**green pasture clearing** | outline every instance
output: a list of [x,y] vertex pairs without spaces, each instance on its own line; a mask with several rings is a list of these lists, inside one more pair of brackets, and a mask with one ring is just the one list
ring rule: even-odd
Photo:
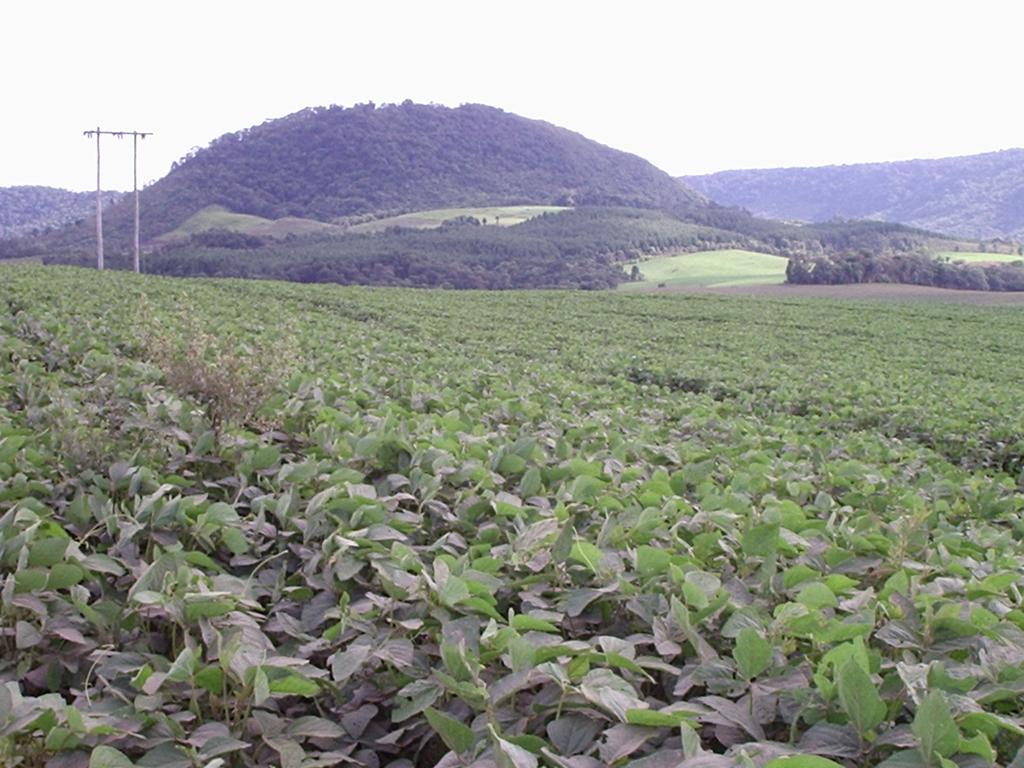
[[947,258],[954,262],[959,261],[970,263],[1010,263],[1018,261],[1024,261],[1024,256],[1017,254],[978,252],[943,251],[936,254],[939,257]]
[[173,231],[153,239],[157,243],[167,243],[187,239],[190,235],[213,230],[224,230],[252,235],[275,238],[281,238],[292,235],[327,234],[332,233],[343,234],[344,230],[334,225],[309,219],[294,217],[286,217],[274,220],[248,214],[235,213],[219,205],[214,205],[203,209],[194,214]]
[[[783,257],[743,250],[734,250],[707,251],[658,257],[634,263],[639,266],[643,279],[639,282],[624,283],[619,287],[624,290],[636,290],[653,288],[663,283],[667,286],[694,286],[721,287],[738,285],[779,284],[784,282],[787,260]],[[634,264],[629,264],[625,268],[628,273]]]
[[349,227],[348,231],[355,233],[369,233],[381,231],[390,227],[403,227],[419,229],[431,229],[439,227],[444,221],[462,216],[474,217],[489,225],[511,226],[543,214],[561,212],[569,208],[561,206],[537,205],[523,205],[519,206],[503,206],[452,208],[428,210],[410,213],[357,224]]

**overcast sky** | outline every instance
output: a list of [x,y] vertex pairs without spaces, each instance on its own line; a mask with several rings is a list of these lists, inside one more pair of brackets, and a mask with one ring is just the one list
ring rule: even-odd
[[[144,182],[164,175],[174,160],[224,134],[313,105],[402,102],[483,103],[573,129],[604,144],[641,155],[674,175],[738,168],[831,164],[957,155],[1024,146],[1024,100],[1022,96],[1024,5],[1006,0],[885,0],[699,0],[607,2],[341,2],[226,0],[153,2],[11,1],[0,10],[0,185],[36,184],[82,189],[95,188],[95,156],[82,131],[88,128],[155,131],[142,145],[141,172]],[[131,143],[104,140],[104,188],[131,187]]]

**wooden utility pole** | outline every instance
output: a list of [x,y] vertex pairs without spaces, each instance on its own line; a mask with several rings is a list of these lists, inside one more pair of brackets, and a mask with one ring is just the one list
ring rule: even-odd
[[97,269],[104,270],[103,234],[102,229],[102,197],[100,171],[100,135],[111,135],[120,139],[127,135],[133,136],[133,183],[134,205],[134,243],[133,266],[135,272],[141,272],[139,200],[137,176],[138,158],[138,139],[153,135],[151,132],[125,131],[103,131],[98,127],[94,130],[88,130],[83,133],[87,137],[96,136],[97,162],[96,224],[97,236]]

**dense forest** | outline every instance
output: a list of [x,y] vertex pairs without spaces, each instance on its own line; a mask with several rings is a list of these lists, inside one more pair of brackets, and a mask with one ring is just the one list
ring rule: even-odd
[[[76,222],[92,215],[95,209],[95,192],[74,192],[57,188],[38,186],[14,186],[0,189],[0,239],[26,236]],[[115,202],[123,196],[121,192],[103,192],[104,207]]]
[[709,175],[682,177],[683,181],[722,205],[739,206],[757,215],[780,219],[823,222],[835,217],[886,220],[971,239],[1024,239],[1024,148],[962,157],[821,167],[726,171]]
[[[594,207],[542,215],[512,227],[483,226],[472,217],[459,217],[433,230],[393,228],[380,233],[339,237],[309,236],[282,240],[264,239],[241,233],[211,231],[193,235],[188,242],[166,247],[146,257],[146,271],[167,275],[269,278],[297,281],[493,289],[528,288],[607,288],[625,279],[621,264],[641,256],[672,251],[755,246],[754,241],[730,232],[679,221],[655,210]],[[65,257],[51,261],[90,264],[90,258]],[[113,266],[127,266],[127,256],[113,258]]]
[[[626,280],[621,264],[655,254],[737,248],[810,258],[854,248],[891,255],[914,252],[921,247],[923,234],[900,226],[874,222],[844,222],[816,227],[801,227],[768,223],[751,234],[681,220],[662,211],[620,207],[581,207],[557,213],[548,213],[510,227],[483,226],[474,217],[462,216],[445,222],[438,230],[392,228],[378,233],[337,236],[314,235],[279,239],[223,230],[203,231],[145,255],[145,271],[167,275],[263,278],[310,282],[488,289],[537,288],[607,288]],[[67,254],[47,257],[50,263],[92,264],[92,254]],[[130,264],[127,251],[108,255],[108,263],[116,268]]]
[[[272,219],[291,216],[327,221],[364,213],[397,213],[442,207],[523,204],[609,205],[663,209],[706,206],[705,199],[641,158],[600,145],[572,131],[482,105],[466,105],[455,109],[407,102],[400,105],[312,108],[221,137],[177,163],[168,175],[141,192],[143,239],[148,240],[174,229],[195,212],[212,205]],[[113,246],[130,242],[132,209],[127,202],[112,209],[106,218],[108,240]],[[81,226],[47,242],[48,251],[88,243],[92,232]]]
[[915,253],[883,254],[862,252],[820,256],[791,258],[787,266],[787,283],[800,284],[900,283],[957,289],[989,291],[1024,291],[1024,261],[1008,263],[970,264]]

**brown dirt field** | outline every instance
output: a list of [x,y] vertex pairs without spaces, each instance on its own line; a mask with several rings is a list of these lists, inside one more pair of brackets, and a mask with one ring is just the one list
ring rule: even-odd
[[653,289],[648,293],[687,293],[744,296],[785,299],[806,299],[810,298],[842,300],[921,301],[947,303],[960,303],[984,305],[1011,305],[1024,306],[1024,292],[973,291],[945,289],[913,285],[872,283],[868,284],[834,285],[750,285],[719,287],[677,286]]

